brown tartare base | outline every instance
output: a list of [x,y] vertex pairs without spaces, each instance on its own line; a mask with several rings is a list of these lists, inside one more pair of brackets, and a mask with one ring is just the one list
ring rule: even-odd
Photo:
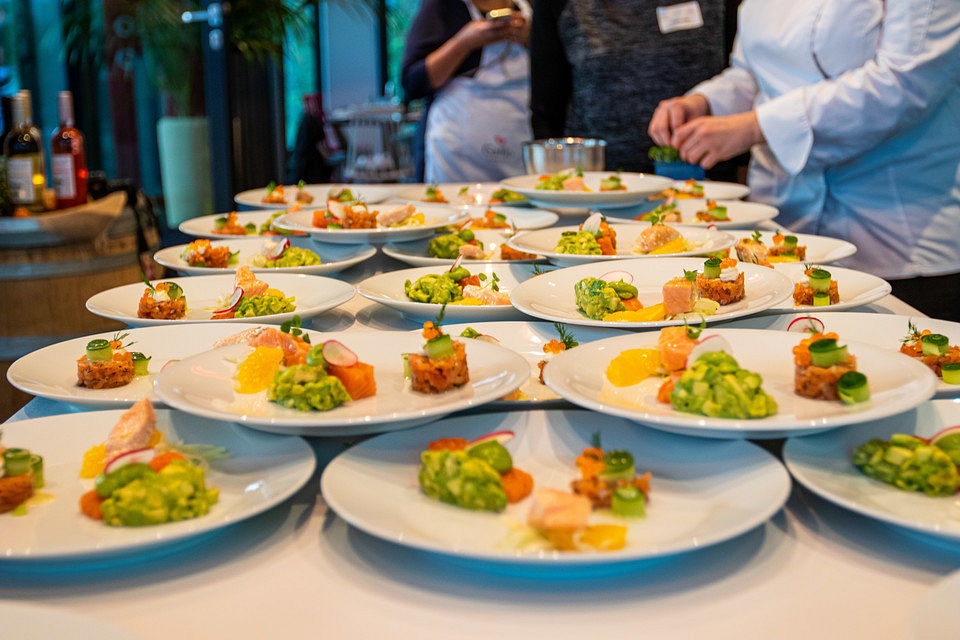
[[464,343],[454,340],[452,342],[454,354],[446,358],[434,360],[425,355],[417,354],[409,354],[408,359],[410,368],[412,390],[422,393],[435,394],[444,392],[452,388],[461,386],[469,382],[469,375]]
[[743,299],[745,295],[744,275],[741,271],[735,281],[725,282],[718,278],[706,278],[702,273],[697,275],[697,284],[700,296],[706,298],[716,301],[721,305],[728,305],[739,301]]

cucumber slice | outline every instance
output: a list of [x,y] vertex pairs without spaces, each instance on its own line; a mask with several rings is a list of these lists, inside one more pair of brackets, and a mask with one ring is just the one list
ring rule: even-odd
[[823,269],[813,269],[808,276],[809,286],[815,291],[829,291],[832,276],[829,272]]
[[440,360],[454,355],[453,342],[449,335],[441,335],[427,341],[424,347],[424,351],[431,360]]
[[148,368],[149,362],[151,358],[146,356],[140,352],[132,352],[131,355],[133,360],[134,374],[136,376],[143,376],[149,374]]
[[112,358],[113,350],[110,342],[104,339],[96,339],[89,342],[86,347],[86,354],[88,361],[95,362],[101,362],[108,361]]

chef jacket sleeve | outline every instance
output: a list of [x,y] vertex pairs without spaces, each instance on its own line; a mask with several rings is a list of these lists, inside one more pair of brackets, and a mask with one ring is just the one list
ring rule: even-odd
[[535,0],[530,39],[531,81],[531,124],[535,139],[565,136],[566,117],[572,89],[571,70],[559,33],[558,22],[567,0]]
[[723,116],[746,112],[753,109],[758,91],[756,80],[744,57],[739,35],[736,36],[730,59],[730,66],[717,76],[699,84],[689,91],[687,95],[698,93],[703,95],[709,102],[712,115]]
[[759,124],[772,151],[785,169],[795,175],[805,168],[826,167],[847,161],[923,120],[960,82],[960,0],[887,0],[882,28],[883,34],[875,57],[862,66],[821,82],[792,90],[759,106],[757,112]]

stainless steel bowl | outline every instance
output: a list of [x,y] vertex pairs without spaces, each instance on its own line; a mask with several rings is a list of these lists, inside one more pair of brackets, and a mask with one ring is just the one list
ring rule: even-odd
[[523,156],[527,174],[539,174],[554,173],[567,168],[579,168],[585,171],[603,171],[605,167],[605,154],[606,140],[598,139],[570,137],[566,138],[554,138],[529,141],[523,144]]

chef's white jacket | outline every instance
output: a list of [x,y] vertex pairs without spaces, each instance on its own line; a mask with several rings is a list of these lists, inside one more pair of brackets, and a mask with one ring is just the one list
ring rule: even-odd
[[740,7],[738,32],[728,70],[690,90],[705,95],[715,116],[755,110],[767,143],[753,148],[749,174],[752,198],[781,208],[777,222],[795,231],[845,238],[858,246],[858,253],[842,263],[889,279],[960,272],[960,0],[745,0]]

